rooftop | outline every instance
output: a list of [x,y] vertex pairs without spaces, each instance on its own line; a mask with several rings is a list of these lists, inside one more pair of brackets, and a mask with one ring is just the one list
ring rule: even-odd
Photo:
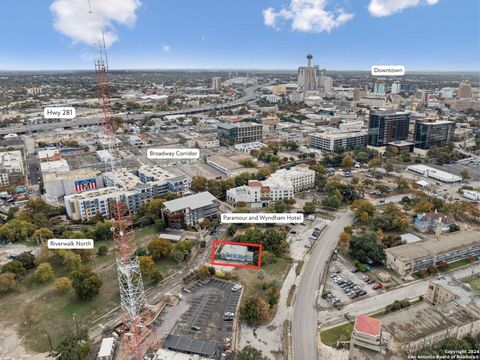
[[373,336],[380,336],[382,325],[380,321],[381,320],[364,315],[360,315],[356,317],[354,328],[356,332],[359,332]]
[[480,246],[480,232],[476,231],[459,231],[451,234],[440,235],[430,239],[413,243],[401,245],[386,249],[385,252],[394,256],[402,261],[408,262],[417,259],[445,253],[463,248],[475,246]]
[[189,208],[189,209],[193,210],[206,206],[208,206],[217,201],[217,200],[213,195],[208,192],[203,192],[173,200],[164,203],[165,208],[170,211],[173,212]]

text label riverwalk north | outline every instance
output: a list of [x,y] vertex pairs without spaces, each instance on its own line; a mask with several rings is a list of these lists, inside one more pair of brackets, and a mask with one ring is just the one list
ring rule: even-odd
[[221,215],[221,222],[224,223],[303,223],[304,219],[303,214],[289,213],[225,213]]

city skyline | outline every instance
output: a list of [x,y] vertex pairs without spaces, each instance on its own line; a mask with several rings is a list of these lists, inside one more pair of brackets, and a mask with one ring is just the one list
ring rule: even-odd
[[[30,0],[22,3],[7,3],[0,17],[1,42],[4,53],[0,61],[0,70],[88,70],[92,68],[95,48],[86,44],[96,41],[95,36],[87,35],[89,27],[102,25],[105,31],[112,69],[201,69],[294,70],[305,63],[305,54],[313,53],[313,63],[331,70],[369,70],[372,64],[405,64],[407,71],[478,71],[480,34],[474,26],[478,23],[479,3],[467,1],[431,0],[406,1],[370,0],[356,2],[350,1],[300,0],[287,1],[282,4],[269,0],[238,4],[222,4],[209,0],[199,4],[186,0],[173,4],[142,0],[125,1],[114,9],[103,9],[92,0],[93,15],[88,13],[88,2],[79,0],[58,0],[46,2],[35,2]],[[73,9],[74,14],[85,14],[71,17],[68,12]],[[18,26],[18,14],[22,14],[21,26]],[[14,26],[16,31],[12,34],[7,32]],[[93,26],[89,17],[94,16]]]

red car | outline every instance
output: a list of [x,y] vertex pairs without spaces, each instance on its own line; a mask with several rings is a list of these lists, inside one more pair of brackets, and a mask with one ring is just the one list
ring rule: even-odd
[[380,283],[376,283],[373,287],[374,290],[377,290],[382,288],[383,287]]

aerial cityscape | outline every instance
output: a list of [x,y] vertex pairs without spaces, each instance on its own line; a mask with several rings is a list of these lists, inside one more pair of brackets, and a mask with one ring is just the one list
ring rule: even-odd
[[142,360],[331,360],[480,359],[480,2],[464,0],[260,0],[251,2],[120,0],[31,0],[5,3],[0,18],[0,258],[0,360]]

